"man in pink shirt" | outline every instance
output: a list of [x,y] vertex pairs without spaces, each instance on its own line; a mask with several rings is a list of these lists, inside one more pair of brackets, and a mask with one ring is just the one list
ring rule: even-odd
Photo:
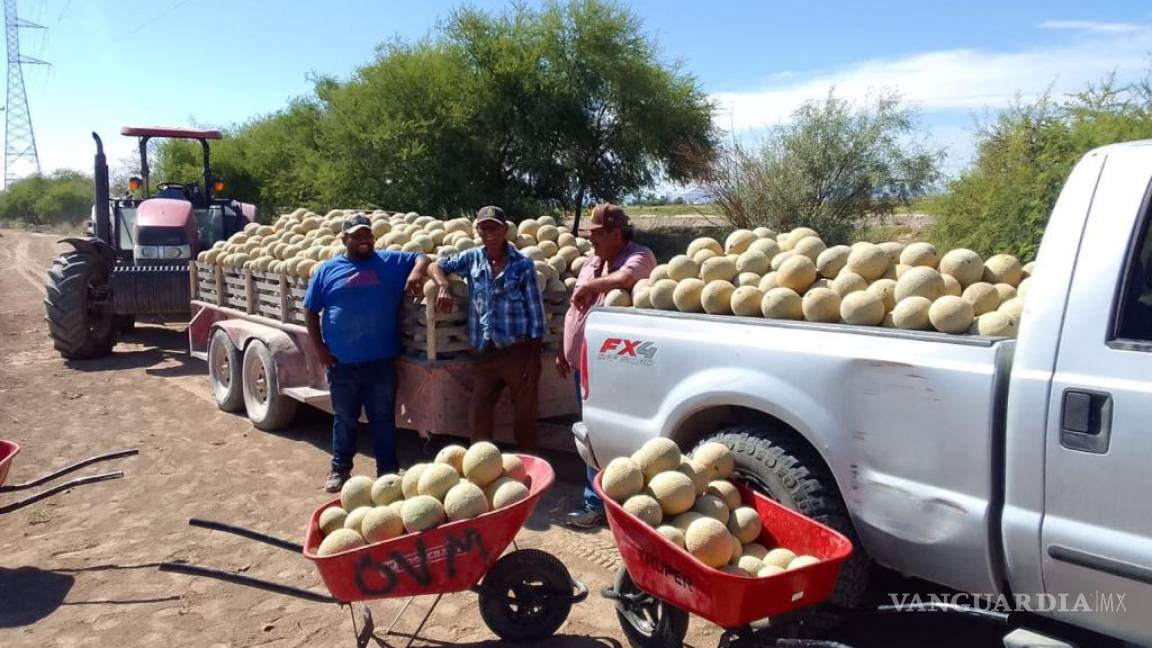
[[[563,378],[573,374],[579,394],[578,366],[587,316],[593,307],[602,304],[607,294],[614,289],[631,290],[636,281],[648,277],[656,264],[656,258],[651,250],[633,242],[634,229],[622,207],[603,202],[594,208],[590,219],[589,228],[594,254],[580,271],[565,320],[563,345],[555,360],[557,370]],[[588,466],[583,508],[568,515],[568,524],[583,528],[592,528],[604,522],[603,504],[590,485],[598,469]]]

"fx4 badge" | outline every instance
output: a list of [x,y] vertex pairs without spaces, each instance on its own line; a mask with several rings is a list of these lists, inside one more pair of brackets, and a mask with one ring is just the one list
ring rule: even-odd
[[658,350],[657,344],[653,342],[640,340],[630,340],[618,338],[606,338],[601,346],[598,355],[598,359],[614,362],[644,366],[652,366]]

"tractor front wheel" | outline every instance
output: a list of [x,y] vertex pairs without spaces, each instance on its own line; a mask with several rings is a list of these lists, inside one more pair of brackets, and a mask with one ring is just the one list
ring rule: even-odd
[[114,346],[117,332],[117,321],[111,310],[111,300],[109,288],[109,269],[99,256],[81,251],[71,251],[57,257],[48,273],[44,303],[50,333],[56,350],[67,360],[80,360],[101,357],[109,354]]

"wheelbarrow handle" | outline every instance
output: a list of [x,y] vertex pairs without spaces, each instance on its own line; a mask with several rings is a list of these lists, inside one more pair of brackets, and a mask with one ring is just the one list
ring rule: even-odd
[[115,471],[74,479],[58,485],[21,500],[6,505],[0,506],[0,515],[9,513],[56,494],[80,485],[122,478],[123,471]]
[[159,571],[206,577],[265,590],[314,602],[329,603],[338,603],[335,598],[307,590],[247,576],[229,571],[195,565],[183,562],[166,562],[159,564]]
[[192,518],[188,520],[190,525],[225,532],[255,540],[269,545],[299,553],[303,553],[304,547],[300,544],[235,525],[198,518]]
[[115,451],[85,459],[28,482],[0,486],[0,492],[7,492],[27,489],[35,487],[92,464],[113,459],[130,456],[138,454],[139,450],[134,448]]

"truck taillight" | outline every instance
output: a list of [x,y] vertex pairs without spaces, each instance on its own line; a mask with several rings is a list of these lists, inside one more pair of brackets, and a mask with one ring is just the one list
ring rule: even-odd
[[580,360],[580,369],[579,367],[581,393],[583,400],[587,400],[589,395],[588,355],[588,345],[586,339],[582,342]]

